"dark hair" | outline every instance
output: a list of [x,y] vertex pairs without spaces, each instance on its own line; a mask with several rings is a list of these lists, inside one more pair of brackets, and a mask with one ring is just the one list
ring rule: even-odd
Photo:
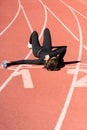
[[50,58],[45,64],[44,68],[45,68],[50,71],[55,71],[61,69],[58,67],[59,61],[58,63],[58,58],[56,57],[52,58]]

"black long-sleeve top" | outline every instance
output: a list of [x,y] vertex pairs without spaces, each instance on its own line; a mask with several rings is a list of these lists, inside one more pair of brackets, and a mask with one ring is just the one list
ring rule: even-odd
[[66,46],[64,46],[60,48],[58,47],[51,47],[53,48],[57,48],[54,50],[47,50],[43,48],[39,50],[38,54],[37,55],[38,59],[30,60],[31,59],[27,60],[24,60],[12,61],[9,63],[7,63],[7,67],[13,65],[26,64],[32,64],[41,65],[45,64],[46,60],[45,62],[45,56],[48,55],[50,56],[50,58],[58,55],[62,55],[62,52],[63,54],[66,48]]

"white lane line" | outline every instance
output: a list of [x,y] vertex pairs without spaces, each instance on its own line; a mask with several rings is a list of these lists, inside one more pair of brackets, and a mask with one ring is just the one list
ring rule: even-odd
[[68,31],[79,43],[79,38],[76,36],[75,35],[63,22],[49,9],[46,5],[47,10],[55,17],[55,19]]
[[74,8],[67,4],[62,0],[59,0],[64,4],[66,4],[64,5],[70,8],[78,14],[84,18],[87,19],[87,16],[84,15],[80,12]]
[[[14,76],[14,74],[15,76],[17,72],[21,69],[23,65],[19,65],[16,69],[7,79],[0,87],[0,92],[5,88],[9,81],[10,83],[11,80]],[[18,0],[19,6],[22,10],[27,23],[29,28],[30,28],[31,32],[33,31],[32,27],[29,20],[28,19],[28,18],[24,9],[22,5],[21,4],[20,0]],[[43,31],[46,25],[47,21],[47,12],[45,7],[41,1],[40,2],[42,5],[44,9],[45,13],[45,18],[43,26],[40,34],[39,39],[40,39],[43,33]],[[32,49],[26,56],[24,59],[28,59],[32,52]],[[33,82],[32,84],[32,89],[33,87]],[[16,16],[15,18],[17,18]],[[29,79],[31,80],[31,78]],[[10,27],[10,26],[9,25],[9,27]],[[5,31],[6,31],[6,30],[5,29]],[[30,81],[30,82],[31,82],[32,81]]]
[[82,46],[87,50],[87,46],[85,45]]
[[87,5],[87,2],[86,2],[82,0],[80,0],[83,4]]
[[[57,123],[54,129],[55,130],[60,130],[64,120],[69,106],[72,96],[75,86],[75,85],[77,78],[79,70],[80,64],[79,62],[76,66],[76,67],[75,71],[76,69],[75,74],[73,78],[72,83],[69,90],[68,94],[65,101],[64,106],[62,110]],[[83,44],[82,33],[80,23],[77,16],[76,15],[72,9],[68,6],[67,6],[71,11],[75,18],[76,19],[79,31],[80,41],[80,46],[79,50],[78,61],[80,61],[82,52],[82,42]]]
[[10,27],[14,22],[18,16],[20,12],[20,4],[19,0],[18,0],[19,6],[16,14],[12,20],[7,26],[6,28],[5,26],[5,28],[0,34],[1,37]]

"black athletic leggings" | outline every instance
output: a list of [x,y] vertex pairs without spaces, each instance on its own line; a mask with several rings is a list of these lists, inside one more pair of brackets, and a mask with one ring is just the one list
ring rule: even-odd
[[37,56],[37,54],[39,50],[43,47],[47,49],[47,50],[51,50],[52,48],[51,37],[50,32],[48,28],[47,27],[44,31],[43,38],[43,43],[41,47],[38,37],[38,33],[35,31],[31,34],[30,38],[30,42],[32,45],[32,49],[34,56],[38,57]]
[[[58,46],[52,47],[51,36],[50,32],[48,28],[45,28],[43,35],[43,43],[41,47],[38,37],[38,33],[35,31],[31,34],[30,39],[31,40],[29,40],[32,45],[32,49],[34,56],[38,57],[37,56],[37,52],[38,53],[40,49],[41,51],[41,48],[46,48],[46,50],[51,50],[53,48],[58,48],[60,53],[62,54],[60,55],[59,58],[60,60],[63,59],[64,56],[66,52],[66,46]],[[62,53],[61,52],[62,50]]]

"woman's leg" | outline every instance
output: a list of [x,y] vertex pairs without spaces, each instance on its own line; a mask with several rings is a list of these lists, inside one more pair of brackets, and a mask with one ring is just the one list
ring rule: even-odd
[[47,27],[44,31],[43,42],[43,47],[49,50],[53,49],[52,48],[51,36],[50,32],[48,28]]
[[38,33],[35,31],[31,34],[30,38],[30,42],[32,45],[32,49],[34,56],[38,57],[37,56],[37,53],[41,47],[39,41],[38,37]]

